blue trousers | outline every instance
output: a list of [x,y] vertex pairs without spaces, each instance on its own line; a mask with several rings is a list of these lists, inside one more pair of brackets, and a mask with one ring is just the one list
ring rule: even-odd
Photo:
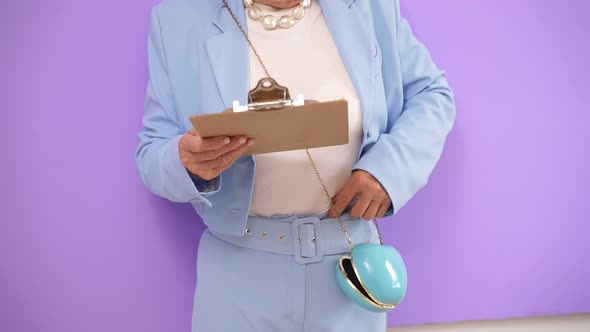
[[[244,246],[219,237],[211,230],[204,230],[199,244],[197,262],[197,281],[194,296],[192,332],[320,332],[325,331],[370,332],[386,332],[386,314],[369,312],[347,298],[337,285],[335,277],[336,265],[339,257],[348,252],[348,245],[336,219],[326,219],[324,214],[313,216],[322,222],[321,227],[317,227],[310,233],[309,224],[301,225],[299,234],[273,233],[275,223],[296,222],[306,216],[275,216],[271,218],[249,217],[247,233],[239,241],[250,239],[257,244]],[[368,241],[379,243],[374,224],[362,219],[353,219],[346,213],[346,224],[354,242]],[[298,243],[321,245],[318,249],[298,251]],[[292,237],[299,259],[285,250],[291,249]],[[320,255],[319,259],[301,259],[301,252],[305,256],[315,256]],[[313,238],[302,240],[301,234],[309,235],[313,233]],[[260,223],[250,225],[251,219]],[[258,250],[259,243],[265,250]],[[270,231],[261,228],[265,224]]]

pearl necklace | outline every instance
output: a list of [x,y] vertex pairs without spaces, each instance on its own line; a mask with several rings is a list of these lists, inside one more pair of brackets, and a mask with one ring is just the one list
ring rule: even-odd
[[264,15],[262,9],[254,4],[256,0],[243,0],[244,5],[250,18],[256,21],[260,21],[265,29],[269,30],[273,30],[279,27],[286,29],[293,27],[297,21],[304,18],[306,9],[311,6],[311,0],[302,0],[301,4],[294,8],[291,15],[283,15],[279,18],[272,15]]

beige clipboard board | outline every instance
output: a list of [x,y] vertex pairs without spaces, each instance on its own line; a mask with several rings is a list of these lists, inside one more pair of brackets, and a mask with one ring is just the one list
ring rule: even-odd
[[216,136],[225,136],[244,135],[255,139],[255,144],[246,151],[246,155],[340,145],[349,143],[348,116],[348,104],[345,99],[335,101],[308,103],[301,106],[291,106],[269,110],[254,110],[243,112],[233,112],[230,108],[222,113],[195,115],[190,117],[191,122],[201,137],[206,138]]

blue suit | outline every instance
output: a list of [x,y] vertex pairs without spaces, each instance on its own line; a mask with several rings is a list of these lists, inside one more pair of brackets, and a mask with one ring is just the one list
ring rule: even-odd
[[[144,183],[154,193],[175,202],[190,202],[208,227],[216,232],[236,236],[244,236],[252,191],[256,156],[243,156],[214,180],[205,181],[189,173],[179,159],[178,141],[192,126],[189,120],[190,115],[219,112],[230,107],[233,99],[245,104],[249,87],[249,69],[248,44],[219,0],[167,0],[153,8],[148,42],[149,78],[140,142],[136,152],[136,160]],[[414,37],[406,20],[400,17],[399,0],[318,0],[340,54],[354,84],[362,108],[363,140],[354,169],[362,169],[373,175],[385,188],[393,204],[386,216],[394,214],[425,184],[440,156],[446,137],[454,122],[455,112],[453,96],[442,71],[433,63],[426,48]],[[241,0],[230,0],[229,3],[245,27],[246,21]]]
[[[152,192],[175,202],[190,202],[208,227],[227,234],[238,235],[243,234],[249,210],[255,164],[255,156],[243,156],[217,178],[207,183],[190,175],[179,159],[178,140],[191,128],[190,115],[219,112],[230,107],[234,98],[245,104],[249,86],[248,45],[219,0],[169,0],[154,7],[148,43],[150,80],[147,92],[142,130],[136,158],[142,179]],[[362,169],[372,174],[385,188],[393,204],[387,216],[397,212],[426,182],[441,154],[445,139],[454,121],[455,111],[452,93],[442,71],[435,66],[426,49],[413,35],[408,24],[400,15],[398,0],[319,0],[333,37],[356,89],[361,105],[364,136],[355,169]],[[244,10],[240,0],[228,1],[245,26]]]

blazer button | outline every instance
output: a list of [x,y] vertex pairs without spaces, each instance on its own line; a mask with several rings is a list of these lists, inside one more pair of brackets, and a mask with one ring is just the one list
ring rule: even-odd
[[366,134],[366,137],[369,138],[371,137],[371,134],[369,130]]

